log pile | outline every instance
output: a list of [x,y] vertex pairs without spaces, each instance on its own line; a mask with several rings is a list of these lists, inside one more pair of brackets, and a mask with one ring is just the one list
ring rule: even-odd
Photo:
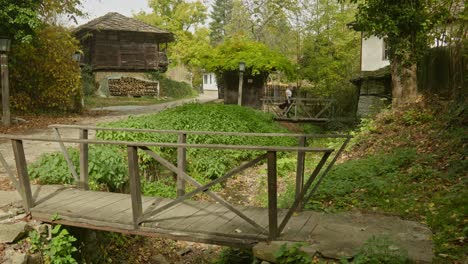
[[146,81],[130,77],[123,77],[119,79],[109,79],[108,83],[110,95],[113,96],[133,96],[137,97],[142,96],[158,96],[158,83],[156,82]]

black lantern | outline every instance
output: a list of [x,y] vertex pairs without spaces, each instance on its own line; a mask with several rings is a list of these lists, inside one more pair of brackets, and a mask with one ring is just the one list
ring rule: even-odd
[[77,62],[80,62],[81,60],[81,52],[78,51],[76,52],[72,55],[72,59]]
[[246,67],[245,62],[239,62],[239,71],[241,72],[245,72],[245,65]]
[[8,38],[4,37],[0,37],[0,53],[6,53],[10,51],[11,40]]

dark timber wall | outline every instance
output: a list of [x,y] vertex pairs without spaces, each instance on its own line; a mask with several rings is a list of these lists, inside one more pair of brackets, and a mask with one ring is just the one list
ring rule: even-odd
[[[253,76],[245,74],[243,80],[243,91],[242,106],[248,106],[259,109],[262,107],[262,103],[261,99],[264,94],[264,87],[266,79],[268,74],[265,73]],[[238,104],[239,73],[240,72],[234,71],[236,72],[226,72],[222,75],[223,77],[224,103],[227,104]]]
[[158,70],[160,63],[166,58],[159,53],[161,47],[156,38],[155,34],[139,32],[111,31],[97,31],[88,34],[80,38],[84,53],[84,63],[91,65],[94,70],[140,71]]

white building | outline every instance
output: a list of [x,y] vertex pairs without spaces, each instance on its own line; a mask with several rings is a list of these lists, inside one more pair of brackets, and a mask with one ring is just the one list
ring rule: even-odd
[[215,73],[206,73],[204,74],[203,75],[203,90],[218,90],[217,84],[216,77]]
[[390,63],[388,57],[388,47],[386,43],[385,38],[381,38],[374,36],[367,38],[362,38],[361,53],[361,71],[374,71],[389,65]]

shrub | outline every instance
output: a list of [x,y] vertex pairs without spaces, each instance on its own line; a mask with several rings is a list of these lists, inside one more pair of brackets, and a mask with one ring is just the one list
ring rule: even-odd
[[275,252],[275,256],[277,259],[277,263],[282,264],[294,263],[295,264],[305,264],[312,263],[312,257],[306,253],[300,250],[300,248],[305,245],[302,243],[295,243],[288,247],[287,244],[283,244],[277,252]]
[[[89,149],[89,169],[90,185],[92,189],[107,189],[111,191],[122,191],[128,181],[128,177],[126,157],[122,150],[112,146],[100,146],[92,145]],[[31,178],[38,180],[40,184],[72,184],[74,180],[69,169],[62,153],[43,154],[37,161],[28,166],[29,173]],[[75,168],[79,168],[79,151],[75,148],[69,148],[68,151]]]
[[30,249],[31,253],[40,252],[44,259],[45,263],[60,264],[72,264],[79,263],[74,259],[73,254],[78,250],[73,244],[78,240],[70,234],[67,229],[64,228],[60,225],[55,225],[51,232],[52,237],[49,241],[45,234],[40,234],[36,231],[29,232],[29,237],[31,245]]
[[41,29],[37,34],[37,39],[31,43],[22,43],[15,45],[12,49],[12,53],[10,62],[11,68],[10,76],[11,90],[11,104],[12,108],[18,111],[30,112],[51,111],[71,111],[75,112],[81,110],[80,100],[82,93],[80,81],[80,70],[77,63],[72,60],[72,54],[79,49],[77,40],[72,37],[69,31],[63,28],[54,26],[48,26]]
[[[122,127],[148,129],[163,129],[205,131],[246,132],[286,132],[288,131],[274,122],[272,116],[253,109],[230,105],[208,104],[188,104],[164,111],[155,115],[150,115],[139,117],[131,117],[127,120],[110,123],[104,126],[109,127]],[[189,148],[187,152],[188,170],[204,178],[213,179],[223,175],[227,171],[242,161],[252,158],[259,152],[247,151],[201,149]],[[187,143],[203,144],[258,145],[290,145],[297,144],[294,139],[288,138],[217,136],[193,135],[187,138]],[[165,134],[135,133],[101,131],[96,136],[101,139],[112,140],[158,142],[177,142],[177,136]],[[176,148],[153,148],[157,153],[174,162],[176,158]],[[143,165],[149,166],[153,159],[143,155],[140,159]]]
[[180,82],[169,79],[162,74],[158,72],[154,72],[149,75],[151,79],[159,81],[160,85],[160,90],[161,96],[166,96],[172,98],[184,98],[193,96],[197,95],[197,91],[192,88],[189,84],[184,82]]

